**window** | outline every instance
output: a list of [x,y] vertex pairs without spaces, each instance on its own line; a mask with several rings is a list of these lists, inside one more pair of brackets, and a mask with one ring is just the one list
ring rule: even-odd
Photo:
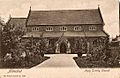
[[80,26],[75,26],[74,29],[76,31],[81,31],[82,29],[82,27]]
[[32,31],[34,31],[35,30],[33,26]]
[[34,27],[33,26],[32,31],[39,31],[39,27]]
[[96,26],[90,26],[89,29],[91,31],[95,31],[96,30]]
[[39,31],[39,28],[37,26],[36,30]]
[[53,27],[48,27],[47,26],[46,31],[53,31]]
[[60,27],[60,31],[67,31],[67,27]]

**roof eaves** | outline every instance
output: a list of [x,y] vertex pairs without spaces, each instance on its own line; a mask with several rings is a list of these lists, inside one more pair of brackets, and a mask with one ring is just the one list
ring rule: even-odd
[[100,7],[98,5],[98,10],[100,15],[101,21],[102,19],[102,24],[105,25],[101,12]]
[[79,25],[103,25],[101,23],[99,24],[53,24],[55,25],[51,24],[46,25],[44,24],[45,25],[40,24],[42,25],[38,24],[40,25],[27,24],[27,26],[66,26],[64,25],[68,26]]
[[107,33],[103,30],[102,30],[107,36],[108,38],[109,36],[109,34]]

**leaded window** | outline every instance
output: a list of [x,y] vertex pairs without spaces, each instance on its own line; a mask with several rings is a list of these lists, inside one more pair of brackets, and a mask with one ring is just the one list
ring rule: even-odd
[[74,29],[76,31],[82,31],[82,27],[80,26],[75,26]]
[[64,27],[60,27],[60,31],[67,31],[67,27],[63,26]]
[[53,27],[46,27],[46,31],[53,31]]
[[89,30],[92,31],[96,31],[96,26],[89,26]]
[[39,27],[32,27],[32,31],[39,31]]

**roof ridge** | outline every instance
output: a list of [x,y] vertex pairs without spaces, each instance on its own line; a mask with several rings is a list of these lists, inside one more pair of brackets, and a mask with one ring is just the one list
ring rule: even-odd
[[33,12],[45,12],[50,11],[48,12],[52,11],[50,12],[55,11],[88,11],[95,10],[99,10],[97,9],[67,9],[61,10],[63,9],[53,10],[47,10],[43,9],[45,10],[30,10]]

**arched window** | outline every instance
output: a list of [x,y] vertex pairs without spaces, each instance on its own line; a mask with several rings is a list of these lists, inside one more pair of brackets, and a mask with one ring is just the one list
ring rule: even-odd
[[64,27],[60,27],[60,31],[67,31],[67,27],[63,26]]
[[46,31],[53,31],[53,27],[46,27]]
[[32,27],[32,31],[39,31],[39,27]]
[[34,27],[33,26],[32,31],[34,31]]
[[74,29],[76,31],[82,31],[82,27],[80,26],[75,26]]
[[97,27],[96,29],[96,26],[89,26],[89,30],[92,31],[96,31]]

